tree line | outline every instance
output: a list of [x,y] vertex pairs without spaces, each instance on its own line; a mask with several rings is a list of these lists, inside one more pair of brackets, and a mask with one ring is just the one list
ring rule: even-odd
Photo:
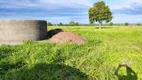
[[[70,22],[65,24],[61,22],[57,24],[54,24],[50,22],[47,23],[48,26],[99,26],[99,24],[82,24],[78,22],[70,21]],[[142,26],[142,24],[141,23],[137,23],[133,24],[127,22],[123,23],[117,23],[109,22],[111,23],[103,24],[103,26]]]
[[53,24],[50,22],[47,23],[48,26],[80,26],[82,24],[79,24],[79,22],[70,21],[68,24],[64,24],[61,22],[57,24]]

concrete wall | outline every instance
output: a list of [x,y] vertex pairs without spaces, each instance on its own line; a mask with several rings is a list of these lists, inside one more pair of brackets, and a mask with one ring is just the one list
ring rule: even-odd
[[24,40],[29,40],[38,41],[46,38],[47,36],[47,23],[46,21],[34,20],[0,20],[0,44],[18,44],[20,43]]

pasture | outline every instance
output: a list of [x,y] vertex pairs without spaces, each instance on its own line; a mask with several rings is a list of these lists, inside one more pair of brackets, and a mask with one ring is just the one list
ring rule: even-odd
[[[52,29],[60,28],[66,31],[71,31],[79,34],[86,38],[86,44],[82,45],[71,44],[71,43],[67,44],[63,44],[59,45],[46,43],[43,42],[37,43],[26,41],[21,45],[9,46],[11,45],[1,45],[0,48],[0,80],[142,80],[142,28],[141,26],[137,27],[123,26],[119,27],[115,26],[109,27],[110,26],[101,28],[103,29],[98,29],[97,27],[81,26],[59,26],[61,27],[55,26],[50,27],[52,26],[48,27],[49,30]],[[126,64],[131,67],[127,68],[122,66],[119,70],[118,68],[120,64]]]

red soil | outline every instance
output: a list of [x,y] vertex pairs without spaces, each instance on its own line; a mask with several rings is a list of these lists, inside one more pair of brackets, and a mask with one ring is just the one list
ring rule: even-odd
[[79,44],[84,44],[85,43],[85,39],[81,36],[75,33],[71,32],[60,32],[56,34],[55,35],[47,41],[50,43],[53,43],[60,44],[69,42],[78,44],[81,45]]

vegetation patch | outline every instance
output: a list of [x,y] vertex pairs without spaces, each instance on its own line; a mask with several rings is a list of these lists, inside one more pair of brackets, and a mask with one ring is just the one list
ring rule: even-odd
[[[87,41],[84,45],[68,44],[63,44],[59,45],[46,43],[42,42],[38,43],[35,43],[31,41],[26,41],[21,45],[10,46],[8,45],[1,45],[0,48],[0,80],[141,80],[142,78],[142,67],[141,69],[142,63],[142,28],[140,27],[115,27],[115,26],[107,28],[96,29],[96,27],[75,26],[71,27],[62,26],[58,27],[53,26],[48,28],[53,29],[60,28],[66,31],[70,31],[74,32],[83,36],[87,39]],[[120,66],[120,64],[124,64],[130,66],[128,67],[124,66]]]

